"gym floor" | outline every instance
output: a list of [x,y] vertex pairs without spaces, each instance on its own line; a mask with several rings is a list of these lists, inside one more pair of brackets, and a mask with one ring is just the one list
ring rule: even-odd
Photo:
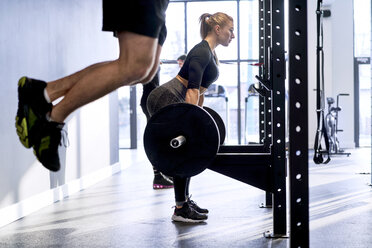
[[[210,209],[208,222],[201,224],[192,224],[174,223],[170,220],[173,210],[173,189],[159,190],[152,190],[152,170],[142,150],[120,150],[121,163],[130,163],[130,167],[115,175],[89,188],[0,229],[0,247],[148,247],[254,247],[289,247],[289,239],[265,239],[263,233],[272,229],[272,218],[271,209],[258,207],[264,201],[265,195],[263,191],[208,170],[190,180],[192,197],[200,206]],[[318,248],[345,247],[372,247],[372,189],[368,185],[371,181],[371,150],[367,148],[347,150],[352,153],[350,157],[335,155],[329,165],[315,165],[310,158],[310,247]]]

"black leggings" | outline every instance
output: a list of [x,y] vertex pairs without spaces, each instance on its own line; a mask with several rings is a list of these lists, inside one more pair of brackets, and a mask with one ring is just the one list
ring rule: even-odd
[[[185,102],[185,98],[187,89],[180,81],[175,78],[170,81],[153,90],[148,97],[147,104],[147,108],[150,116],[151,116],[163,107],[164,107],[170,104],[181,102]],[[186,201],[186,199],[189,195],[189,190],[190,178],[174,176],[173,179],[176,204],[181,204]]]
[[175,198],[176,203],[181,203],[186,201],[186,197],[189,197],[189,190],[190,178],[179,177],[175,176],[176,177],[173,177],[174,186]]

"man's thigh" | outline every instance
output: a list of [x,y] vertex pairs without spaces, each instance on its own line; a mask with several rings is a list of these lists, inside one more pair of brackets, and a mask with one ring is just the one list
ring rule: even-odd
[[152,66],[154,62],[156,55],[157,55],[158,39],[130,32],[124,31],[117,34],[119,41],[119,47],[120,51],[119,60],[132,63],[138,62],[145,63],[151,63],[147,66]]

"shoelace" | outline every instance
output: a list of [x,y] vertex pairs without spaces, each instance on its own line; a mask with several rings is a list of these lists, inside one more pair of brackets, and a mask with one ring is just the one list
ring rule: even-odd
[[191,200],[192,194],[188,197],[187,202],[191,204],[197,205],[197,203],[195,201]]

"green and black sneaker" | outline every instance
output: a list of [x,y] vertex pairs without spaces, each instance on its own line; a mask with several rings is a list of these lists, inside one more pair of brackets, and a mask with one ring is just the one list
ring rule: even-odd
[[61,143],[62,136],[62,132],[64,125],[64,123],[51,122],[43,123],[41,131],[35,139],[33,145],[34,153],[39,161],[41,162],[43,166],[52,171],[58,171],[60,168],[60,161],[58,152],[58,148]]
[[32,79],[25,77],[19,78],[18,87],[18,108],[16,116],[16,123],[15,123],[17,134],[22,144],[27,148],[32,147],[34,142],[34,138],[37,137],[43,123],[47,122],[46,118],[46,114],[52,110],[52,104],[46,101],[44,95],[44,90],[47,84],[43,81]]

